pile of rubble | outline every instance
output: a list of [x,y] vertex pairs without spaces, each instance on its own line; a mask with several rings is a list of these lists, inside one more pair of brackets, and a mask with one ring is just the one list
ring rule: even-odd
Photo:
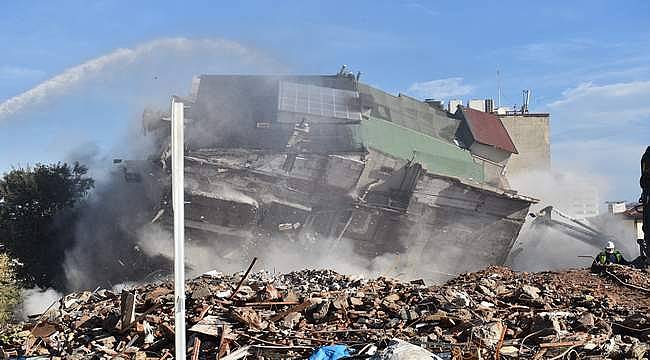
[[[343,354],[356,358],[397,359],[487,359],[530,358],[534,359],[617,358],[641,359],[649,356],[650,328],[650,276],[637,270],[615,266],[598,276],[585,270],[536,273],[516,273],[506,268],[492,267],[476,273],[464,274],[442,286],[425,286],[423,281],[404,282],[387,278],[368,279],[341,275],[329,270],[306,270],[283,274],[264,272],[228,275],[212,271],[187,282],[187,352],[190,359],[292,358],[337,359]],[[0,337],[1,354],[7,357],[24,355],[69,358],[102,358],[171,359],[174,351],[174,301],[172,283],[162,283],[138,286],[120,293],[104,290],[71,294],[62,298],[58,304],[29,322],[16,325],[13,331]]]

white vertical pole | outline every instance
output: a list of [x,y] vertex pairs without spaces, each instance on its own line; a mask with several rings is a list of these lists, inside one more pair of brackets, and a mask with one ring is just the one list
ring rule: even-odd
[[498,68],[496,73],[497,77],[498,93],[498,103],[497,108],[500,108],[501,106],[501,95],[500,72]]
[[171,133],[172,147],[172,197],[174,222],[174,285],[175,307],[175,360],[184,360],[186,356],[185,313],[185,292],[184,283],[185,279],[184,270],[184,163],[184,104],[172,97],[171,110],[171,122],[172,129]]

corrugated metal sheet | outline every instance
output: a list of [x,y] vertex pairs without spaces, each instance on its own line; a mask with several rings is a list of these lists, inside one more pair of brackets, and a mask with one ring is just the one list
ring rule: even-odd
[[375,88],[359,83],[358,88],[360,95],[363,112],[370,111],[370,116],[388,121],[425,134],[448,143],[452,143],[456,132],[460,124],[460,120],[450,117],[447,112],[433,108],[429,105],[416,99],[403,95],[395,96]]
[[493,146],[508,152],[518,154],[518,152],[514,144],[502,122],[498,117],[492,114],[463,107],[461,111],[463,118],[466,120],[473,137],[475,141],[487,145]]
[[[195,120],[194,126],[188,127],[186,135],[191,145],[195,148],[228,147],[244,147],[262,149],[284,150],[295,123],[283,124],[278,122],[279,81],[287,81],[298,84],[305,84],[351,92],[355,89],[354,80],[348,77],[330,76],[279,76],[245,75],[201,75],[195,102],[188,112],[186,117]],[[338,151],[362,151],[362,146],[358,140],[355,124],[337,127],[326,125],[312,124],[312,149],[317,152]]]
[[429,172],[449,176],[465,179],[471,179],[478,182],[484,182],[484,176],[482,167],[474,162],[470,152],[459,148],[456,146],[413,130],[378,118],[372,117],[362,120],[361,131],[364,143],[367,147],[372,148],[395,157],[407,160],[414,159],[423,165]]

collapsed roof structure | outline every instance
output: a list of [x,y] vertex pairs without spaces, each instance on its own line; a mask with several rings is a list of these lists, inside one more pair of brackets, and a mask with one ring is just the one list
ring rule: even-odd
[[[336,75],[308,76],[206,75],[195,78],[191,96],[183,100],[186,105],[186,226],[189,236],[200,241],[218,241],[229,246],[229,254],[251,256],[279,236],[307,238],[314,242],[324,238],[351,241],[357,254],[369,257],[390,253],[408,254],[430,263],[448,264],[442,267],[451,272],[469,271],[504,262],[534,200],[509,189],[504,170],[509,154],[517,152],[499,117],[460,107],[455,115],[444,111],[433,102],[423,102],[404,95],[394,96],[360,82],[357,76],[343,70]],[[149,113],[144,116],[144,128],[159,139],[160,152],[155,171],[164,178],[170,169],[169,134],[169,117]],[[125,161],[125,174],[138,181],[149,181],[150,177],[137,175],[144,168]],[[171,213],[165,201],[154,221],[167,221],[163,213]],[[493,151],[504,152],[498,160]]]

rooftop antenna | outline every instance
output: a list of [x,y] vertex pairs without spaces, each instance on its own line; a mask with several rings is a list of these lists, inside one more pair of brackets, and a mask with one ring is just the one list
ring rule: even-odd
[[531,90],[527,89],[525,89],[522,91],[523,99],[521,110],[522,113],[528,113],[528,109],[530,98],[530,96]]
[[498,94],[498,101],[497,108],[501,108],[501,94],[500,75],[500,71],[501,70],[497,69],[496,74],[497,78]]

